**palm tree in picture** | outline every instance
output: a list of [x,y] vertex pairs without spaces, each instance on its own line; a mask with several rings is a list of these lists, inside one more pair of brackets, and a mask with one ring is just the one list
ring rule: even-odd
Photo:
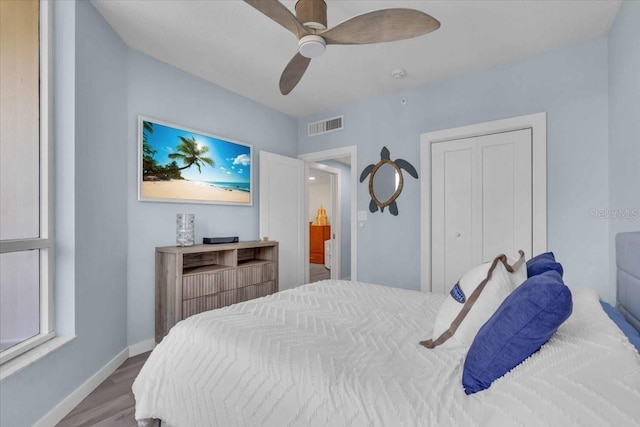
[[178,170],[183,170],[195,165],[197,166],[199,172],[201,173],[201,166],[205,164],[214,167],[215,163],[211,158],[204,156],[210,149],[206,146],[198,144],[193,136],[187,138],[180,136],[181,141],[176,148],[177,152],[167,155],[171,159],[179,159],[186,165],[177,169]]
[[158,169],[158,165],[156,160],[154,157],[157,152],[155,149],[154,151],[152,147],[148,142],[148,135],[154,133],[153,123],[147,121],[143,121],[143,180],[150,180],[152,176],[156,173]]

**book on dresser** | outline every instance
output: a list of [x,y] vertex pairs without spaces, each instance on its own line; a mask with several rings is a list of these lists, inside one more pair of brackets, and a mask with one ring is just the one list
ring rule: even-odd
[[156,247],[156,344],[160,341],[177,322],[195,314],[278,292],[278,241],[252,241],[237,243],[183,247]]

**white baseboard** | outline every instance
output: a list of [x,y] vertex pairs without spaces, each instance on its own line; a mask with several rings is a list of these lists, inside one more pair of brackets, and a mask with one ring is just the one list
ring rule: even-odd
[[48,427],[56,425],[107,378],[128,358],[128,348],[125,348],[104,366],[93,375],[79,387],[48,412],[47,414],[34,424],[34,427]]
[[75,390],[34,424],[34,427],[48,427],[56,425],[66,416],[82,401],[130,357],[152,350],[155,346],[155,340],[152,339],[131,345],[123,350],[100,369],[79,387]]
[[154,338],[148,340],[137,343],[129,346],[129,357],[131,357],[150,351],[154,348],[156,344]]

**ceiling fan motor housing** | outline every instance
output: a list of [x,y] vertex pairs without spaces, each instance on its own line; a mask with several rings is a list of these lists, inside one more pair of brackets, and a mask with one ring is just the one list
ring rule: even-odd
[[327,6],[324,0],[298,0],[295,6],[296,16],[301,23],[306,26],[318,30],[323,30],[327,29]]
[[323,54],[326,48],[326,44],[325,40],[321,37],[316,35],[306,35],[301,38],[298,43],[298,50],[301,55],[307,58],[315,58]]

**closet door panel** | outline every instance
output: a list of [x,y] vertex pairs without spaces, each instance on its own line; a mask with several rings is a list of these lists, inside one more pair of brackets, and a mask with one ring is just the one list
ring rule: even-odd
[[432,286],[435,292],[447,292],[457,281],[473,264],[473,238],[472,234],[473,190],[473,146],[467,141],[458,141],[454,143],[440,144],[434,144],[432,154],[434,172],[432,184],[433,210],[432,235],[433,239],[432,256],[433,281]]
[[481,206],[481,263],[493,260],[497,254],[503,253],[514,256],[520,248],[530,255],[532,234],[531,223],[532,202],[531,195],[531,129],[526,129],[475,138],[482,185],[479,195]]

